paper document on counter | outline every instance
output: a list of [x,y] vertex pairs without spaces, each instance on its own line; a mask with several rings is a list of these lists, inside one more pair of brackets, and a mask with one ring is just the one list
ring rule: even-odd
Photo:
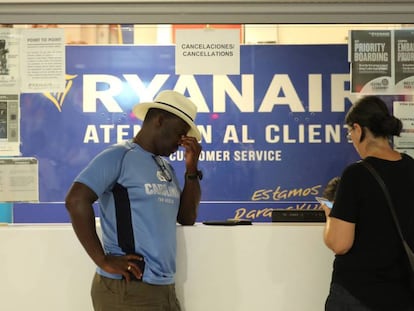
[[38,161],[34,158],[15,158],[9,157],[11,158],[0,158],[0,202],[39,202],[38,176]]

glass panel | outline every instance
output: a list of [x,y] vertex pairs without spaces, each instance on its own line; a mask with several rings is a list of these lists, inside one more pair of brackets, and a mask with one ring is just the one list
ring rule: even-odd
[[104,45],[109,44],[168,45],[174,43],[174,33],[175,29],[192,28],[233,28],[237,27],[241,29],[241,44],[346,44],[349,30],[371,30],[412,28],[414,24],[254,24],[232,25],[213,25],[209,24],[187,25],[171,25],[167,24],[155,25],[147,25],[143,24],[131,25],[108,24],[90,25],[50,25],[43,24],[23,25],[0,25],[0,27],[31,28],[57,27],[65,29],[65,34],[66,44],[76,45],[77,44]]
[[[375,30],[413,28],[412,24],[270,24],[216,25],[209,24],[187,25],[111,25],[107,24],[89,25],[0,25],[5,28],[64,28],[66,48],[65,92],[19,93],[21,113],[21,155],[39,159],[39,180],[40,204],[18,204],[13,215],[16,222],[62,222],[69,221],[64,205],[65,194],[76,175],[99,152],[111,144],[130,138],[139,130],[139,123],[131,111],[135,103],[153,98],[160,89],[178,89],[198,99],[199,111],[196,119],[203,131],[203,152],[199,164],[204,169],[203,190],[204,203],[200,208],[200,221],[216,218],[246,217],[256,221],[268,221],[272,207],[311,209],[317,207],[314,197],[332,177],[357,156],[346,138],[346,130],[343,126],[344,113],[357,95],[349,93],[349,63],[347,57],[347,43],[349,30]],[[233,75],[180,75],[175,73],[175,30],[185,28],[217,28],[240,29],[240,40],[243,52],[240,57],[241,73]],[[17,57],[7,59],[8,47],[0,45],[1,68],[0,81],[10,78],[8,68]],[[183,176],[183,150],[171,158],[178,175]],[[219,216],[212,215],[219,210]],[[216,209],[211,209],[212,201]]]

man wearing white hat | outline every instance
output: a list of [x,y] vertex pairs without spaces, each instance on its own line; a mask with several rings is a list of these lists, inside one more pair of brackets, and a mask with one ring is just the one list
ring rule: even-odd
[[[142,128],[132,140],[112,146],[98,154],[76,178],[66,197],[66,206],[71,218],[74,231],[88,254],[97,266],[91,293],[95,311],[130,310],[140,311],[151,310],[179,311],[180,307],[175,292],[176,242],[176,223],[184,225],[193,225],[196,220],[201,193],[199,180],[203,177],[197,166],[201,148],[201,136],[194,122],[197,111],[195,104],[185,96],[175,91],[167,90],[159,93],[153,102],[139,103],[133,109],[134,114],[143,121]],[[163,157],[174,153],[180,147],[185,148],[185,165],[186,169],[184,186],[181,190],[173,168]],[[95,217],[92,205],[97,200],[99,201],[102,236],[102,244],[97,234],[95,226]]]

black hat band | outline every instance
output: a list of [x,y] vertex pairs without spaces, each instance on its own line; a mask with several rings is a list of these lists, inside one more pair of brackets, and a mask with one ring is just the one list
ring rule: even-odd
[[176,110],[177,110],[186,116],[193,122],[194,122],[193,118],[190,116],[185,112],[178,108],[174,106],[164,102],[157,101],[154,103],[157,103],[169,106],[170,107],[175,109]]

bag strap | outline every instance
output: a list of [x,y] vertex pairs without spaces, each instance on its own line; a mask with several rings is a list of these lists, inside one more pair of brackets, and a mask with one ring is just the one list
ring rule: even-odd
[[375,178],[382,189],[389,207],[395,223],[397,228],[397,230],[400,236],[401,240],[405,240],[403,236],[395,210],[389,193],[387,188],[383,180],[374,168],[370,163],[364,160],[360,161],[370,172]]
[[411,268],[414,272],[414,254],[410,247],[404,238],[399,223],[389,192],[383,180],[378,173],[370,163],[364,160],[360,161],[370,172],[374,177],[375,178],[382,189],[385,196],[395,224],[399,235],[401,239],[409,260]]

